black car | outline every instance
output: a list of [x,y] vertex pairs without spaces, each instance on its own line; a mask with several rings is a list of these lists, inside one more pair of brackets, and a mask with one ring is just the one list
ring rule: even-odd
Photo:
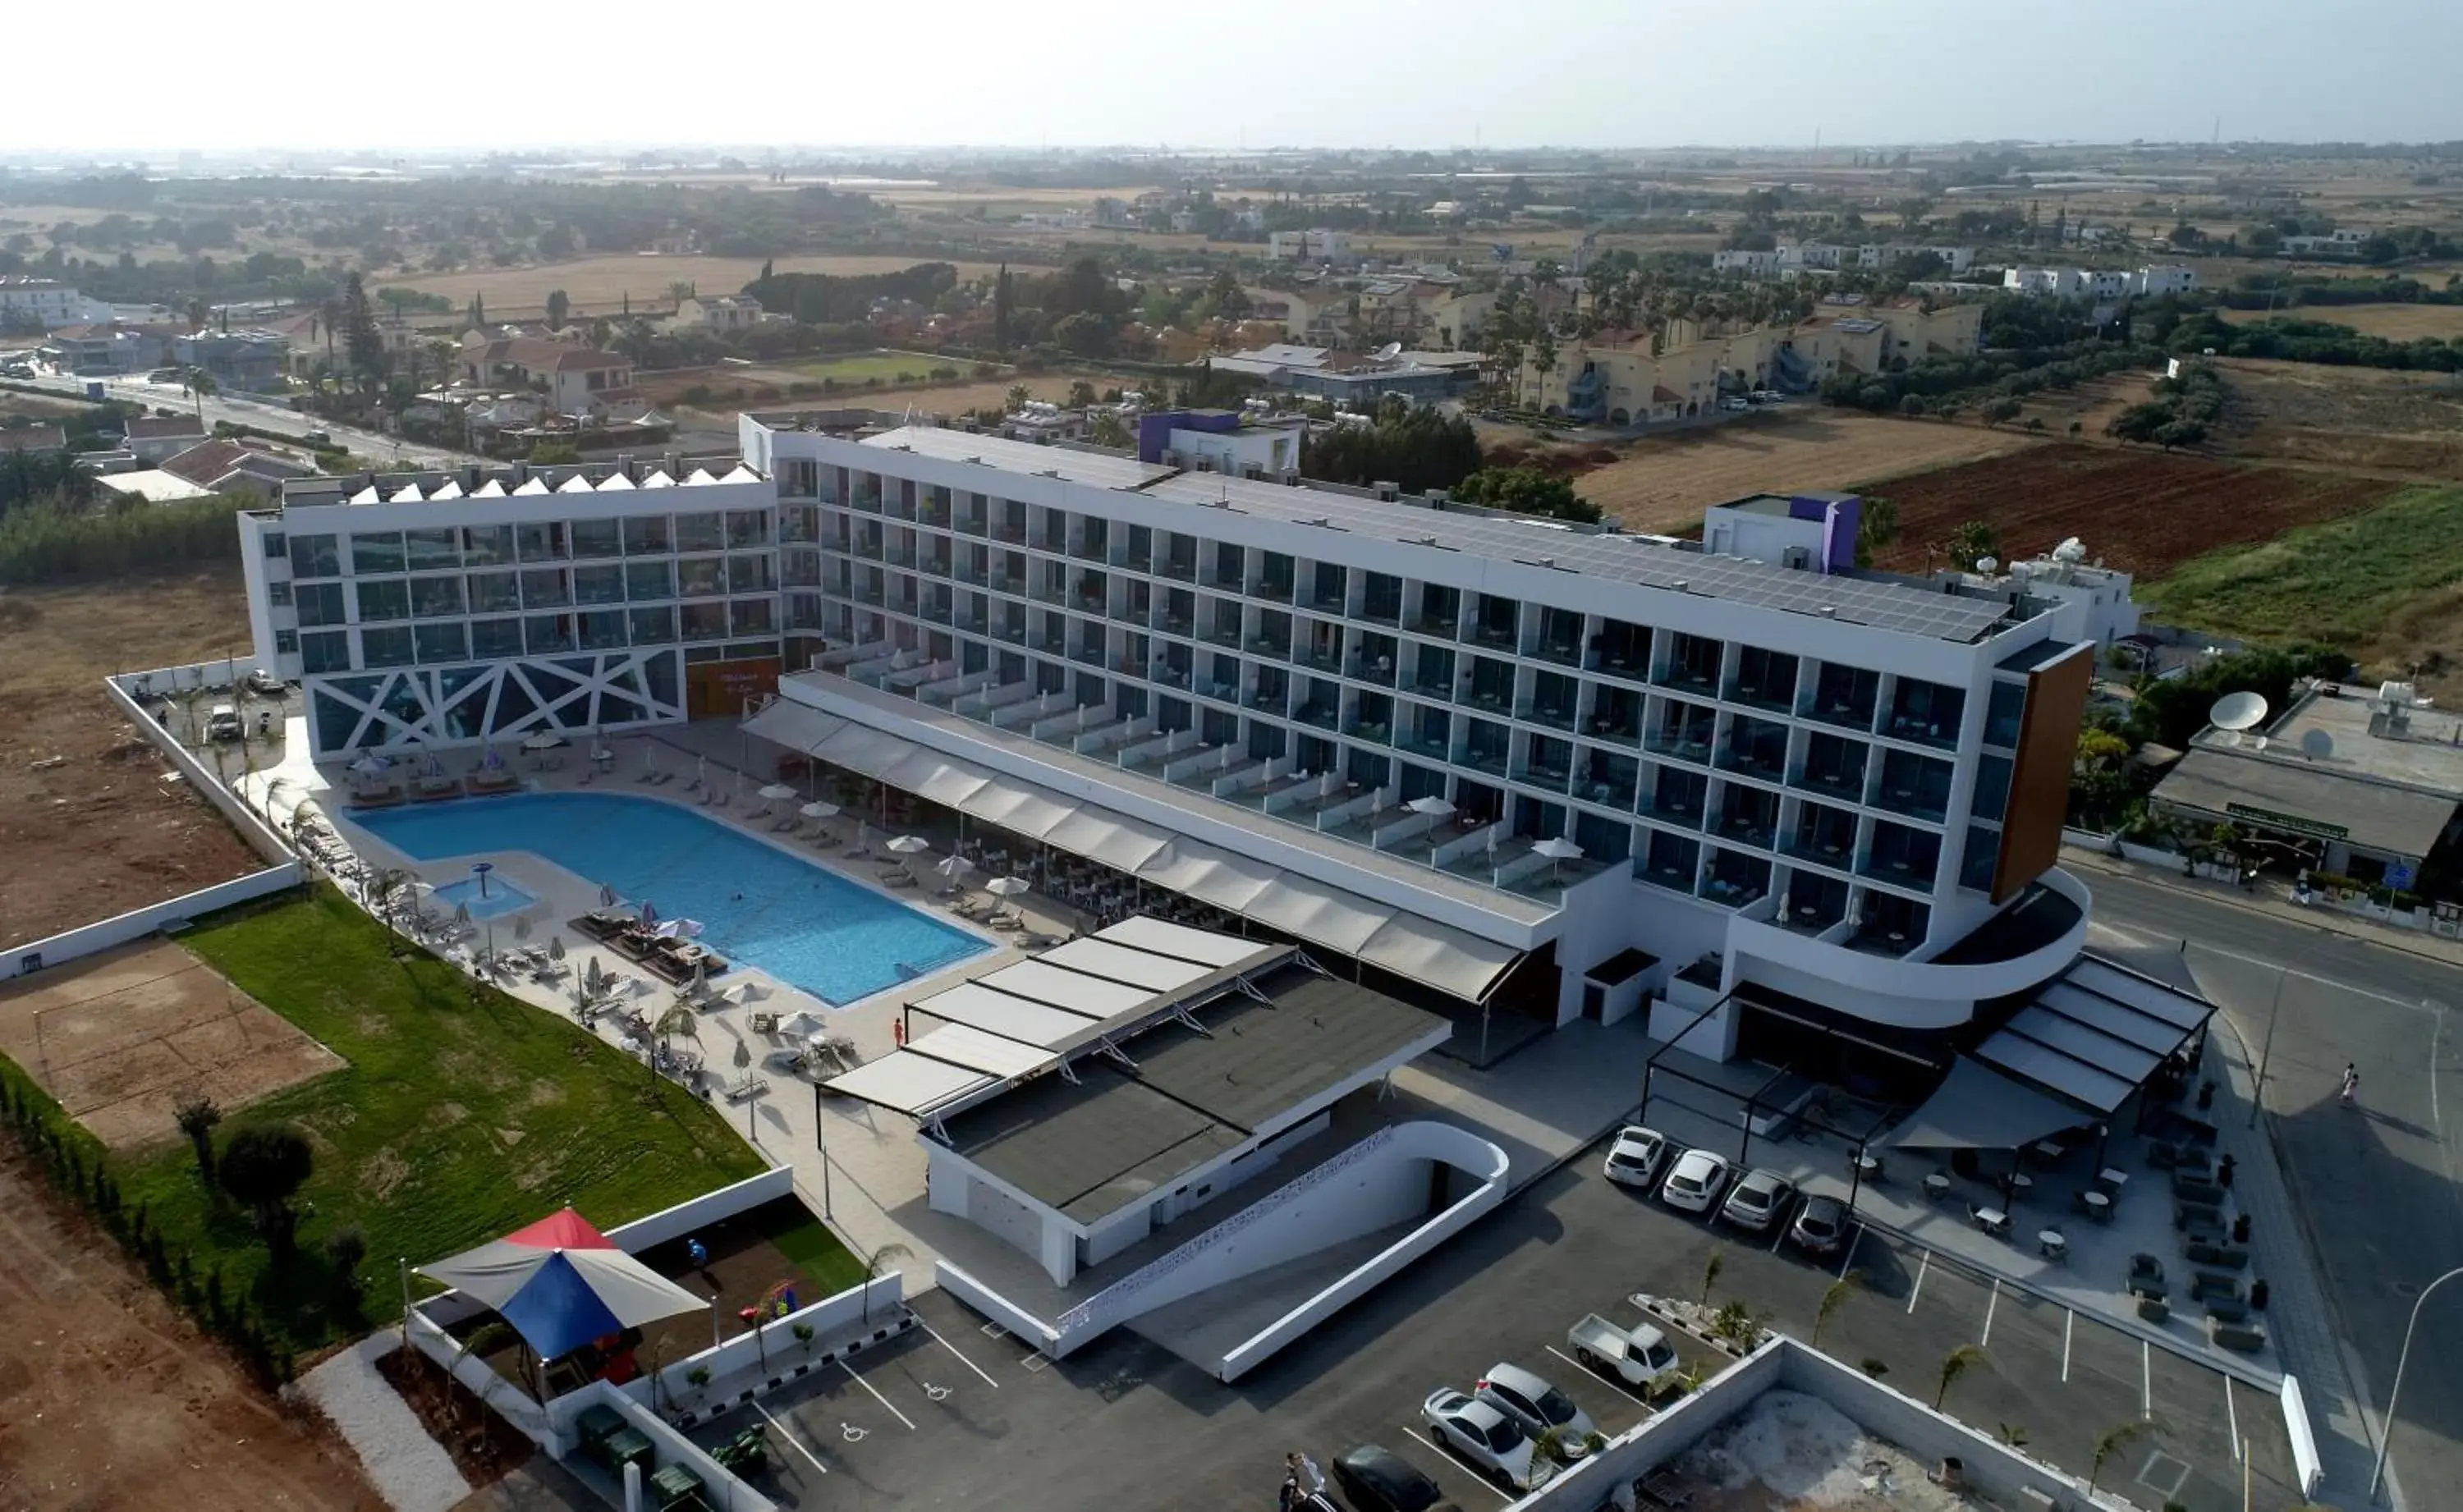
[[1837,1254],[1845,1241],[1848,1220],[1845,1205],[1834,1197],[1817,1196],[1806,1199],[1788,1232],[1791,1242],[1809,1254],[1825,1257]]
[[1449,1508],[1435,1481],[1402,1458],[1377,1445],[1362,1445],[1339,1456],[1332,1462],[1332,1477],[1354,1512],[1429,1512],[1433,1509]]

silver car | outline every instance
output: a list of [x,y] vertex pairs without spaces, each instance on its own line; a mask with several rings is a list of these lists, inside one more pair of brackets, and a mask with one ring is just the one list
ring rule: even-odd
[[1498,1408],[1450,1389],[1439,1389],[1424,1401],[1422,1416],[1436,1443],[1466,1460],[1491,1479],[1516,1490],[1533,1490],[1549,1477],[1549,1465],[1536,1456],[1534,1441]]
[[1535,1442],[1554,1432],[1558,1456],[1570,1462],[1589,1454],[1589,1441],[1596,1432],[1595,1425],[1569,1396],[1535,1373],[1507,1362],[1498,1362],[1475,1385],[1474,1395],[1513,1418]]
[[1752,1232],[1766,1232],[1786,1211],[1795,1190],[1791,1182],[1768,1169],[1755,1168],[1736,1181],[1722,1209],[1722,1216],[1729,1221]]

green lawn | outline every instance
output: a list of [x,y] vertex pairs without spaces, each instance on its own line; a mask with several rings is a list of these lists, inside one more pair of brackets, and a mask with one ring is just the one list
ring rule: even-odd
[[349,1062],[349,1066],[229,1116],[221,1135],[247,1119],[290,1119],[308,1133],[317,1156],[294,1274],[270,1275],[266,1253],[242,1211],[207,1199],[184,1141],[115,1164],[126,1201],[145,1200],[174,1248],[218,1263],[251,1294],[274,1336],[302,1350],[356,1332],[356,1323],[330,1315],[320,1244],[335,1228],[355,1224],[366,1235],[366,1321],[399,1314],[395,1259],[434,1260],[500,1235],[569,1203],[604,1229],[764,1170],[764,1163],[708,1105],[566,1021],[482,986],[425,953],[390,959],[383,930],[329,887],[218,915],[183,940],[240,986]]
[[924,381],[934,368],[953,368],[963,378],[972,371],[973,362],[947,356],[887,351],[802,359],[784,364],[790,370],[813,379],[832,379],[842,385],[861,384],[877,378],[883,385],[900,381],[903,375],[909,381]]
[[2234,635],[2268,638],[2308,638],[2357,650],[2400,626],[2400,616],[2463,582],[2463,487],[2413,487],[2363,513],[2290,531],[2263,545],[2225,549],[2193,559],[2155,585],[2139,585],[2135,595],[2153,618]]

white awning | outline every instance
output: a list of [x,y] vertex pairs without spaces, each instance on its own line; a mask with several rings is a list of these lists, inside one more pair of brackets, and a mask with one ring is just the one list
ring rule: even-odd
[[908,1042],[904,1053],[916,1054],[1006,1079],[1026,1075],[1052,1063],[1054,1057],[1046,1050],[966,1025],[950,1024],[919,1035]]
[[1144,988],[1072,972],[1032,959],[976,979],[982,986],[1092,1019],[1109,1019],[1138,1011],[1153,999],[1155,993]]
[[1048,1048],[1078,1039],[1090,1025],[1090,1018],[994,991],[969,982],[910,1004],[913,1011],[1026,1044]]
[[[1249,905],[1273,889],[1283,874],[1276,868],[1225,852],[1216,852],[1200,866],[1187,873],[1191,880],[1175,889],[1194,898],[1235,913],[1246,913]],[[1185,852],[1196,849],[1185,846],[1177,848]]]
[[1397,914],[1356,953],[1362,961],[1474,1003],[1482,1001],[1523,952],[1410,914]]
[[944,807],[958,808],[993,780],[991,773],[967,763],[927,750],[917,749],[883,775],[883,782]]
[[1144,916],[1133,916],[1098,932],[1093,938],[1126,945],[1136,949],[1199,962],[1223,969],[1267,956],[1279,948]]
[[1134,873],[1170,845],[1170,837],[1162,831],[1103,809],[1089,807],[1079,809],[1040,836],[1046,843],[1094,860],[1123,872]]
[[823,740],[817,752],[821,759],[864,775],[879,778],[914,750],[907,742],[861,725],[849,724]]
[[1355,954],[1395,917],[1393,911],[1374,904],[1357,895],[1286,873],[1241,910],[1252,919],[1345,954]]
[[996,1079],[977,1069],[919,1055],[894,1053],[830,1079],[824,1086],[830,1091],[917,1117],[956,1096],[993,1085]]
[[2083,957],[2060,980],[2048,985],[1976,1049],[1976,1055],[2103,1112],[2110,1112],[2188,1041],[2214,1009],[2206,1000],[2093,957]]
[[807,755],[830,736],[846,727],[848,722],[781,697],[742,724],[743,730]]
[[1029,838],[1039,838],[1075,811],[1076,805],[1012,779],[995,777],[988,786],[957,806],[970,816]]
[[1954,1149],[2018,1150],[2047,1136],[2093,1120],[2090,1115],[1964,1056],[1958,1058],[1941,1087],[1884,1140],[1885,1146],[1932,1150]]
[[1105,940],[1090,938],[1069,941],[1037,957],[1040,961],[1143,988],[1155,993],[1173,991],[1214,974],[1217,968],[1166,956],[1161,956]]

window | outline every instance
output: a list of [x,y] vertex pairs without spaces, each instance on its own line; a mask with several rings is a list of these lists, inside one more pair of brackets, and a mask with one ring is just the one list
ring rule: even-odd
[[269,604],[273,607],[289,607],[293,602],[292,584],[287,580],[268,582],[268,596]]
[[580,604],[605,604],[621,603],[625,596],[624,568],[617,563],[575,568],[572,572],[574,601]]
[[730,634],[740,636],[771,634],[775,632],[774,601],[768,599],[734,600],[730,607]]
[[578,617],[580,624],[580,643],[583,649],[594,650],[618,649],[625,646],[625,618],[622,611],[604,610],[582,613]]
[[347,622],[343,587],[339,582],[298,584],[293,591],[299,624],[304,627],[343,624]]
[[764,554],[736,554],[728,558],[728,583],[730,593],[772,592],[777,586],[771,558]]
[[456,530],[448,528],[405,531],[407,566],[413,572],[456,569],[462,565]]
[[299,648],[297,632],[291,630],[276,630],[274,634],[274,642],[277,655],[296,654]]
[[600,558],[620,556],[622,552],[621,524],[616,519],[605,520],[574,522],[571,530],[572,554],[578,558]]
[[629,562],[624,567],[626,595],[631,601],[661,600],[675,597],[674,565],[670,560]]
[[463,531],[463,551],[466,565],[480,566],[509,563],[513,560],[513,531],[511,526],[467,527]]
[[402,572],[402,533],[396,529],[382,534],[357,534],[350,538],[350,569],[360,576],[390,572]]
[[669,518],[663,516],[636,516],[626,518],[622,523],[623,545],[626,555],[663,554],[671,553],[674,549]]
[[762,510],[736,510],[728,512],[726,520],[727,545],[732,548],[768,544],[770,531],[768,511]]
[[262,536],[263,553],[268,559],[282,559],[288,552],[285,531],[265,531]]
[[523,621],[525,640],[529,654],[533,656],[575,650],[575,630],[573,616],[566,615],[532,616]]
[[526,569],[520,574],[523,608],[530,609],[564,607],[573,601],[565,571],[558,569]]
[[726,544],[722,516],[715,512],[678,515],[674,518],[676,550],[687,551],[713,551],[723,550]]
[[289,544],[294,578],[334,577],[341,574],[338,536],[329,534],[292,537]]
[[681,597],[716,596],[725,592],[723,558],[710,557],[682,560],[678,564]]
[[724,602],[689,603],[684,606],[682,617],[683,636],[686,640],[723,639],[727,633],[727,611]]
[[516,618],[507,617],[473,620],[470,625],[472,656],[474,659],[491,659],[518,657],[522,654],[521,621]]
[[561,559],[568,555],[564,524],[559,521],[521,525],[514,529],[520,558],[524,562]]
[[[412,579],[410,585],[411,612],[415,617],[425,618],[459,616],[465,612],[464,584],[459,576],[437,576]],[[362,598],[364,604],[364,584]]]
[[465,625],[458,622],[417,625],[414,632],[418,661],[425,665],[468,660],[468,638]]
[[316,674],[347,671],[351,666],[349,636],[346,631],[324,631],[302,635],[299,638],[303,674]]
[[659,644],[672,642],[677,639],[676,616],[673,607],[633,608],[627,614],[630,639],[633,645]]
[[398,578],[361,581],[357,584],[359,617],[362,622],[397,620],[409,617],[409,596],[405,581]]
[[409,626],[372,629],[361,631],[362,665],[369,668],[406,665],[414,659],[413,635]]

